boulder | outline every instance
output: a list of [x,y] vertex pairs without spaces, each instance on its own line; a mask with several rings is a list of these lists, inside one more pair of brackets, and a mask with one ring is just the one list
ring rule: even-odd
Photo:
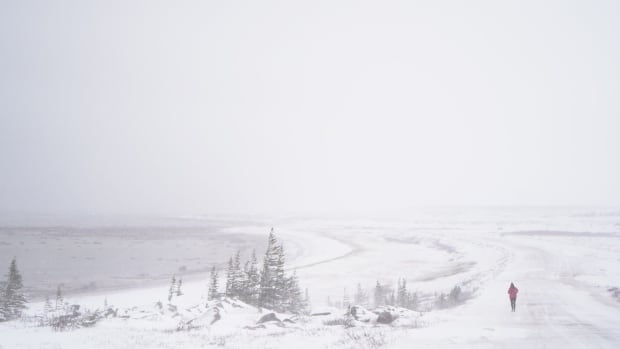
[[117,317],[118,315],[118,309],[107,308],[109,309],[105,310],[104,315],[106,317]]
[[349,313],[355,320],[363,322],[369,322],[370,320],[375,318],[376,316],[369,311],[363,307],[358,305],[357,305],[350,307],[349,312]]
[[210,325],[214,325],[213,324],[221,319],[221,315],[219,309],[220,308],[216,308],[218,307],[214,308],[214,313],[213,318],[210,324]]
[[391,313],[387,311],[382,311],[384,312],[379,313],[376,322],[382,324],[389,324],[393,322],[395,318],[394,317]]
[[261,323],[271,322],[273,321],[278,322],[278,323],[282,321],[279,319],[278,318],[275,313],[270,313],[263,315],[257,322],[257,324],[263,324]]

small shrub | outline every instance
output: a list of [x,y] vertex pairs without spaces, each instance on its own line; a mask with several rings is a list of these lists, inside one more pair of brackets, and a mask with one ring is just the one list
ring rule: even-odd
[[361,330],[349,330],[345,332],[345,339],[341,342],[346,345],[349,344],[354,344],[351,348],[363,348],[374,349],[379,348],[387,344],[387,340],[385,332],[381,331],[373,331],[369,329],[365,328]]
[[344,326],[346,322],[347,321],[343,318],[334,318],[336,319],[332,319],[324,320],[323,323],[326,326],[337,326],[341,325]]

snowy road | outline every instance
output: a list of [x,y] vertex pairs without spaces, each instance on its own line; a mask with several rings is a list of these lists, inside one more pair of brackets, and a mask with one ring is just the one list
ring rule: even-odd
[[[596,245],[605,241],[585,237],[568,239],[560,237],[539,240],[520,237],[507,237],[491,240],[499,247],[511,252],[509,259],[500,273],[483,287],[478,297],[458,309],[446,312],[445,317],[449,320],[406,335],[393,345],[399,348],[406,343],[423,343],[429,347],[467,345],[487,347],[552,348],[617,348],[620,344],[620,304],[607,294],[603,285],[579,281],[580,276],[591,274],[600,274],[600,270],[595,270],[588,266],[586,257],[596,256],[599,261],[617,262],[618,239],[608,240],[609,251],[596,249]],[[514,282],[520,290],[515,314],[510,312],[507,290],[510,282]],[[597,244],[590,245],[593,240]]]
[[616,348],[620,343],[620,305],[616,302],[612,301],[603,294],[596,294],[597,290],[575,280],[575,259],[563,255],[562,247],[553,251],[547,249],[513,244],[519,252],[518,258],[507,271],[508,275],[514,270],[515,279],[522,285],[521,306],[515,319],[517,323],[532,327],[533,337],[529,339],[535,343],[545,343],[556,347],[585,347]]

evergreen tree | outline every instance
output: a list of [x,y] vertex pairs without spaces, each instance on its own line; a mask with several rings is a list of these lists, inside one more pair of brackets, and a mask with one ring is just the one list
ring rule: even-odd
[[437,307],[440,309],[444,308],[446,306],[446,302],[447,303],[445,294],[442,292],[437,298],[435,302],[436,307]]
[[310,309],[310,301],[308,288],[305,288],[304,304],[305,304],[306,309]]
[[227,274],[226,289],[226,296],[233,298],[237,298],[244,299],[245,290],[246,282],[246,276],[245,271],[241,269],[240,254],[240,250],[237,250],[235,256],[230,258],[228,264]]
[[277,256],[275,268],[275,278],[274,282],[275,286],[275,305],[274,309],[281,312],[285,310],[285,304],[288,300],[289,296],[289,283],[284,271],[285,257],[284,250],[282,244],[280,244],[277,250]]
[[44,314],[46,315],[53,311],[53,309],[52,304],[50,300],[49,295],[46,295],[45,299],[44,308]]
[[260,278],[259,300],[258,305],[263,308],[271,309],[275,309],[278,299],[277,292],[276,290],[279,271],[278,269],[280,254],[280,247],[274,233],[273,227],[268,238],[268,244],[263,261],[263,265]]
[[396,305],[402,307],[407,307],[408,305],[408,293],[406,287],[406,281],[404,278],[398,280],[398,284],[396,300]]
[[286,311],[297,314],[302,312],[306,308],[306,304],[302,296],[301,289],[300,289],[296,272],[292,272],[294,273],[287,279],[287,286],[285,292],[286,299],[283,305],[283,310]]
[[368,306],[368,296],[362,287],[360,283],[358,283],[357,286],[356,291],[354,295],[354,303],[365,307]]
[[386,304],[392,306],[394,306],[396,303],[396,298],[395,291],[392,289],[391,288],[388,292],[389,296],[386,299]]
[[[241,252],[237,251],[234,257],[229,258],[226,276],[226,295],[230,297],[236,297],[249,304],[255,305],[260,309],[265,308],[281,312],[286,311],[299,312],[306,308],[308,299],[303,297],[296,274],[287,277],[285,270],[285,255],[283,246],[276,238],[272,227],[268,239],[268,244],[263,261],[262,268],[259,272],[256,251],[252,252],[251,259],[241,267]],[[213,267],[211,274],[208,299],[213,299],[217,293],[217,275]]]
[[260,289],[260,275],[258,270],[257,261],[255,250],[253,250],[251,258],[246,264],[244,281],[245,279],[244,288],[244,301],[250,304],[256,305],[258,302],[259,293]]
[[379,283],[377,280],[376,285],[374,291],[374,306],[377,307],[381,306],[385,304],[385,293],[384,286]]
[[4,288],[2,300],[3,298],[2,312],[5,318],[9,319],[18,318],[26,307],[26,299],[22,289],[23,287],[21,274],[18,271],[15,258],[13,258],[10,265],[6,283]]
[[417,293],[415,292],[409,292],[408,295],[408,303],[407,308],[410,309],[414,310],[417,309],[418,301]]
[[460,286],[456,285],[450,292],[449,295],[449,299],[452,304],[458,304],[460,300],[461,293],[461,289]]
[[183,294],[181,289],[182,283],[182,278],[179,278],[179,280],[176,287],[176,296],[182,296]]
[[351,301],[348,293],[346,287],[345,287],[343,291],[343,295],[342,306],[344,308],[348,307],[351,305]]
[[61,288],[61,285],[58,285],[57,288],[55,304],[55,310],[58,310],[63,306],[64,300]]
[[237,250],[235,257],[233,261],[232,270],[232,274],[233,276],[231,282],[231,296],[238,298],[243,298],[245,290],[244,291],[245,281],[246,283],[245,276],[246,276],[241,267],[240,257],[241,251]]
[[242,285],[240,293],[240,299],[245,302],[249,304],[251,304],[250,295],[249,280],[250,268],[250,262],[248,259],[244,264],[243,268],[241,271],[242,277],[242,281],[241,283]]
[[168,296],[168,301],[170,302],[175,294],[176,288],[176,279],[175,275],[173,275],[170,286]]
[[215,267],[216,266],[213,266],[211,271],[208,292],[208,300],[212,300],[216,298],[218,295],[218,273]]
[[234,262],[232,257],[230,257],[227,270],[226,279],[225,294],[228,298],[233,296],[233,285],[235,276],[234,267]]
[[5,309],[6,306],[4,293],[6,288],[6,284],[4,281],[0,281],[0,322],[7,320],[9,318],[8,309]]

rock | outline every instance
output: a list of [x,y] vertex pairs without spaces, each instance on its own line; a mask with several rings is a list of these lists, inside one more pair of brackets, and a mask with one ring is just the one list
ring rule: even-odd
[[362,307],[357,305],[356,305],[349,308],[349,314],[352,315],[355,320],[359,320],[363,317],[368,313],[368,311]]
[[279,323],[281,320],[277,318],[276,314],[274,313],[270,313],[263,315],[257,322],[257,324],[262,324],[262,323],[274,321]]
[[354,305],[356,306],[352,306],[349,310],[349,314],[357,321],[364,322],[369,322],[376,319],[377,316],[380,312],[376,314],[359,305]]
[[118,309],[115,309],[109,308],[105,311],[104,316],[107,317],[117,317],[118,313]]
[[287,318],[288,319],[284,319],[283,322],[289,323],[293,323],[293,324],[296,322],[291,319]]
[[387,311],[382,311],[384,312],[379,313],[376,322],[377,320],[377,323],[385,324],[389,324],[393,322],[391,321],[394,321],[394,318],[391,313]]
[[331,315],[331,312],[322,312],[318,313],[312,313],[311,316],[324,316]]
[[81,326],[85,327],[89,327],[95,325],[100,318],[101,318],[100,314],[91,314],[84,316],[84,317],[81,321]]
[[214,312],[213,318],[210,324],[210,325],[214,325],[213,324],[221,319],[221,315],[219,311],[219,308],[214,308]]
[[180,321],[177,325],[177,331],[187,331],[199,328],[199,327],[193,324],[194,319],[190,319],[192,320],[184,321]]

